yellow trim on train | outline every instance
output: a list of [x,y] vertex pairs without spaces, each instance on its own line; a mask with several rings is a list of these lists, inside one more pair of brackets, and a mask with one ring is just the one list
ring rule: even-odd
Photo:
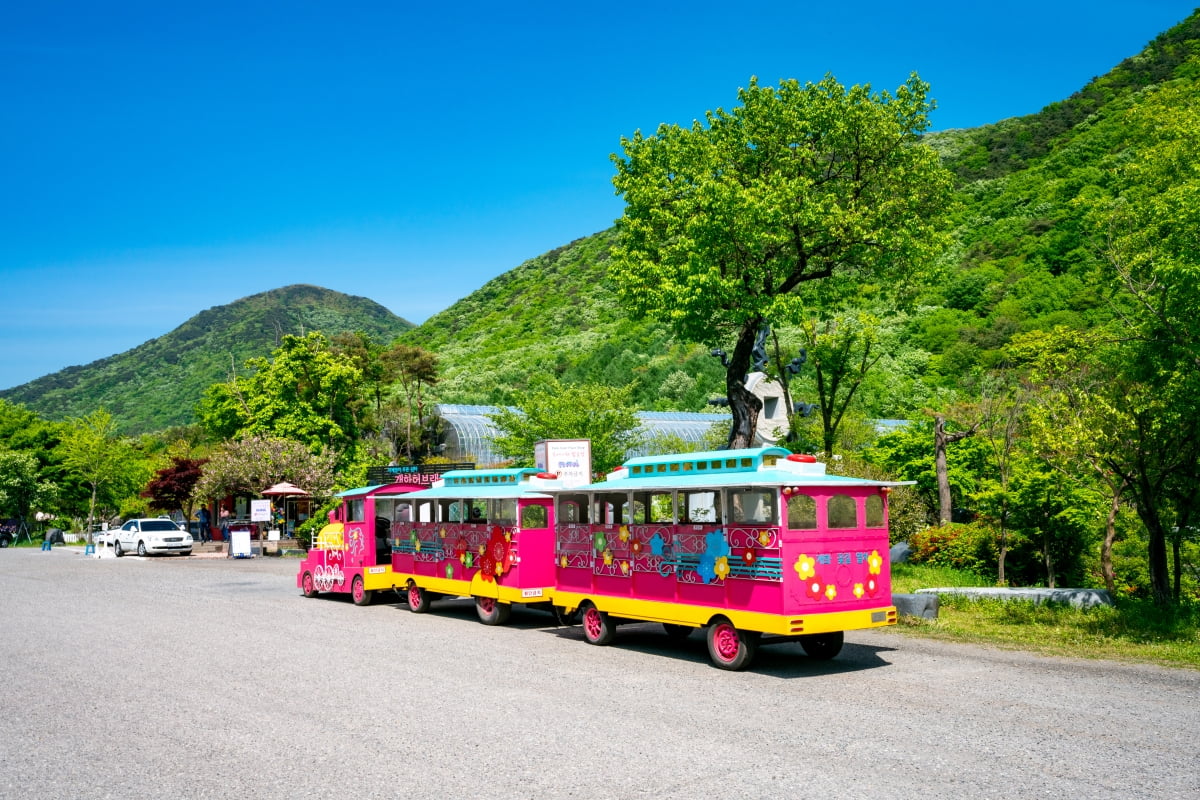
[[559,590],[554,592],[554,605],[564,608],[568,614],[577,610],[584,601],[590,601],[599,610],[619,619],[677,624],[698,627],[704,627],[716,616],[724,616],[738,629],[785,636],[853,630],[896,625],[897,612],[895,606],[889,606],[851,611],[782,615],[706,606],[589,594]]
[[402,591],[406,588],[410,580],[423,590],[452,597],[467,597],[476,596],[496,599],[505,603],[539,603],[552,601],[554,596],[554,586],[524,588],[504,586],[492,581],[485,581],[476,574],[471,580],[453,579],[407,573],[395,573],[393,577],[395,587]]

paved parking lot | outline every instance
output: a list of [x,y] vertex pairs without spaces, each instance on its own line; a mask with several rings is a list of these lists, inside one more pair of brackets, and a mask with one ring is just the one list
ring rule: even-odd
[[341,598],[302,599],[294,583],[296,560],[165,558],[93,559],[58,547],[52,552],[11,548],[0,553],[0,663],[4,678],[0,724],[0,798],[295,798],[300,796],[454,798],[667,798],[728,797],[896,798],[981,797],[1191,798],[1200,784],[1200,672],[1049,658],[913,639],[894,631],[853,632],[837,661],[813,663],[794,645],[764,647],[751,672],[729,674],[710,667],[699,635],[677,646],[648,624],[621,628],[613,647],[588,647],[577,628],[557,628],[545,613],[519,612],[507,629],[481,626],[469,602],[436,603],[431,614],[415,615],[394,600],[360,608]]

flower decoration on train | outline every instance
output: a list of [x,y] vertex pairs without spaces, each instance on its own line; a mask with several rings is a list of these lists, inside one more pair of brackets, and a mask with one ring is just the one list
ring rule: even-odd
[[758,540],[759,544],[764,547],[768,547],[772,542],[774,537],[772,532],[768,530],[763,530],[759,532]]
[[454,571],[453,562],[447,562],[445,568],[445,575],[447,579],[454,579]]
[[794,568],[798,576],[801,581],[806,581],[815,576],[815,560],[805,554],[800,554],[794,564]]
[[564,569],[568,567],[568,560],[566,555],[561,555],[559,563],[560,567]]
[[637,537],[633,537],[629,543],[630,549],[634,554],[640,554],[642,551],[644,546],[641,540]]
[[825,588],[824,593],[825,597],[830,600],[834,600],[837,596],[837,590],[835,584],[828,584]]
[[455,557],[461,562],[465,564],[468,553],[468,546],[466,540],[461,537],[455,541],[454,550]]
[[628,561],[622,561],[620,565],[621,570],[623,575],[628,575],[630,572],[630,565]]
[[860,583],[855,583],[853,587],[853,593],[856,599],[861,599],[865,593],[864,584]]
[[596,552],[601,553],[607,548],[607,538],[604,532],[598,531],[594,534],[593,541],[593,545]]
[[510,570],[514,560],[514,555],[511,543],[499,527],[494,527],[486,545],[486,550],[480,561],[481,576],[486,580],[491,580],[495,577],[502,576]]
[[714,567],[714,571],[718,579],[724,580],[730,573],[730,568],[727,557],[722,556],[716,559]]
[[869,576],[865,583],[865,590],[867,594],[873,597],[877,592],[879,587],[877,578]]
[[726,574],[728,574],[728,565],[727,558],[730,553],[730,547],[724,536],[723,532],[719,530],[708,532],[705,537],[705,550],[701,555],[696,571],[706,585],[716,579],[723,579],[725,575],[718,575],[717,566],[719,561],[724,561]]
[[619,529],[619,538],[621,542],[625,542],[629,541],[630,537],[630,532],[627,525],[622,525]]
[[665,547],[665,542],[660,533],[655,533],[650,539],[648,543],[650,547],[651,554],[655,556],[660,556],[664,555]]
[[818,600],[822,599],[824,590],[824,585],[819,576],[815,575],[805,581],[805,593],[807,597],[814,600]]
[[612,550],[606,548],[602,554],[603,562],[605,566],[611,566],[614,560]]
[[883,561],[877,550],[873,550],[868,557],[867,562],[868,566],[868,570],[871,575],[878,575],[880,574]]
[[749,547],[742,554],[742,559],[745,564],[752,567],[755,563],[757,559],[757,555],[756,551],[753,547]]

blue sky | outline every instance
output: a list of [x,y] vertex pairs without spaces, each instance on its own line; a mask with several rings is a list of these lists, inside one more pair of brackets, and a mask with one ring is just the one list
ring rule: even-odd
[[971,127],[1034,111],[1066,97],[1192,13],[1192,2],[895,3],[713,2],[462,2],[429,7],[397,2],[262,2],[258,1],[37,2],[7,5],[0,35],[0,388],[131,349],[207,308],[291,283],[309,283],[370,298],[418,324],[528,258],[610,226],[621,213],[609,159],[623,136],[667,122],[688,124],[712,107],[729,107],[752,75],[771,85],[784,78],[815,81],[830,72],[842,82],[892,90],[914,70],[933,86],[933,129]]

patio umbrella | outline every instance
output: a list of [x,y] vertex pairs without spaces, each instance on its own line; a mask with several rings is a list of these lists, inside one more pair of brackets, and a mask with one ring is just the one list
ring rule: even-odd
[[273,499],[278,498],[285,501],[284,506],[284,518],[283,531],[281,531],[281,536],[286,535],[287,531],[286,506],[286,498],[291,497],[303,497],[310,496],[309,492],[289,482],[280,482],[262,491],[261,494],[265,497]]

